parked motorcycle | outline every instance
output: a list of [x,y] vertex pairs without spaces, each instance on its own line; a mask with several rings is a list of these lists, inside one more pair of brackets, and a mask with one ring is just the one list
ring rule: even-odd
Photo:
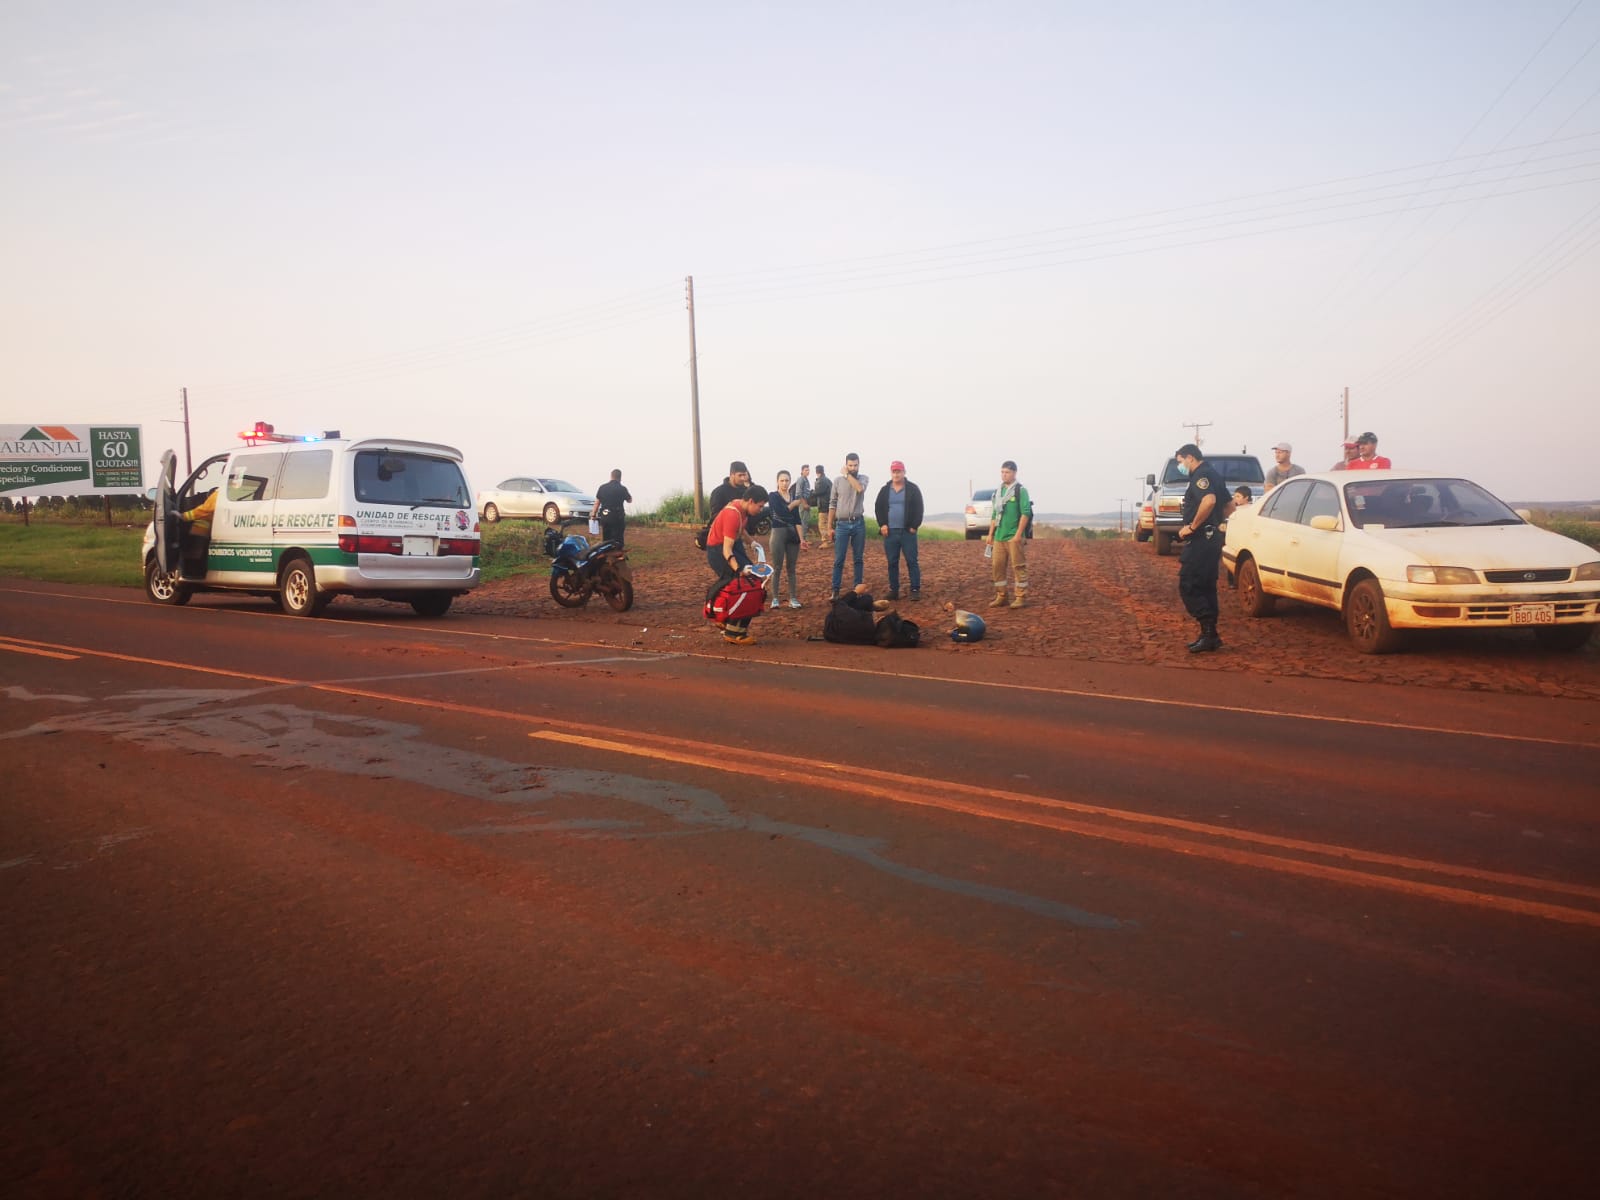
[[552,598],[563,607],[573,608],[585,606],[592,595],[598,592],[615,612],[623,612],[632,607],[634,597],[631,566],[628,561],[626,550],[615,541],[602,541],[591,548],[585,536],[573,534],[562,540],[553,558],[549,586]]

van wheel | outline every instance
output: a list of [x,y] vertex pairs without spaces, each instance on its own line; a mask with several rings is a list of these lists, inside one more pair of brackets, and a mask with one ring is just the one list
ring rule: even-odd
[[497,507],[494,503],[489,503],[484,506],[482,513],[482,517],[485,523],[492,524],[498,522],[500,515]]
[[1347,595],[1345,616],[1349,636],[1358,651],[1367,654],[1389,653],[1401,647],[1401,635],[1393,629],[1388,620],[1381,586],[1372,578],[1360,580]]
[[452,605],[453,597],[450,593],[436,592],[424,594],[410,601],[412,608],[419,616],[427,618],[438,618],[446,614]]
[[558,524],[561,518],[560,510],[556,503],[550,502],[543,508],[543,518],[547,524],[553,526]]
[[190,589],[179,583],[177,573],[162,572],[157,561],[153,557],[146,563],[145,578],[145,585],[148,598],[153,602],[164,605],[179,606],[186,604],[192,595]]
[[1158,556],[1171,556],[1174,537],[1170,531],[1159,529],[1154,530],[1155,551]]
[[289,616],[314,616],[320,613],[331,597],[317,592],[314,568],[305,557],[295,557],[285,564],[280,581],[279,600],[282,611]]
[[1276,597],[1266,594],[1262,589],[1257,566],[1253,559],[1246,559],[1238,568],[1237,589],[1242,611],[1250,617],[1257,618],[1268,616],[1275,610]]

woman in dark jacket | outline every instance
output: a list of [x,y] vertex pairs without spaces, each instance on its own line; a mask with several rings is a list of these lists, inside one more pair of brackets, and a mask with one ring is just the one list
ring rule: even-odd
[[779,608],[780,577],[787,571],[790,596],[789,607],[798,609],[802,606],[797,594],[796,574],[799,552],[803,542],[806,501],[796,492],[791,492],[791,474],[781,470],[776,477],[777,490],[769,494],[768,503],[771,514],[771,529],[769,546],[770,562],[773,570],[769,583],[772,609]]

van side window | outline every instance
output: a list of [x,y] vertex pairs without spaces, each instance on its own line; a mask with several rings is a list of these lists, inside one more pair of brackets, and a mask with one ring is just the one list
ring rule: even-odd
[[226,481],[226,499],[233,503],[247,503],[264,501],[270,498],[272,485],[284,455],[280,452],[238,455],[231,462]]
[[328,448],[287,454],[281,473],[277,495],[278,500],[320,499],[328,496],[333,454]]

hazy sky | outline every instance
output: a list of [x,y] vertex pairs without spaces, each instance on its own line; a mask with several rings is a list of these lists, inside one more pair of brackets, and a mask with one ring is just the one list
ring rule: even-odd
[[1341,388],[1351,387],[1351,433],[1373,428],[1395,464],[1470,474],[1508,499],[1598,499],[1600,336],[1600,0],[1296,3],[684,4],[5,1],[0,17],[0,421],[142,422],[152,448],[182,445],[177,394],[189,387],[196,461],[260,418],[282,429],[417,437],[461,446],[476,488],[516,473],[558,474],[591,488],[618,466],[643,507],[692,482],[685,275],[695,279],[706,488],[744,457],[758,478],[857,451],[874,481],[901,457],[937,512],[957,509],[1011,457],[1042,511],[1113,511],[1198,421],[1210,449],[1261,453],[1282,438],[1312,470],[1338,458]]

